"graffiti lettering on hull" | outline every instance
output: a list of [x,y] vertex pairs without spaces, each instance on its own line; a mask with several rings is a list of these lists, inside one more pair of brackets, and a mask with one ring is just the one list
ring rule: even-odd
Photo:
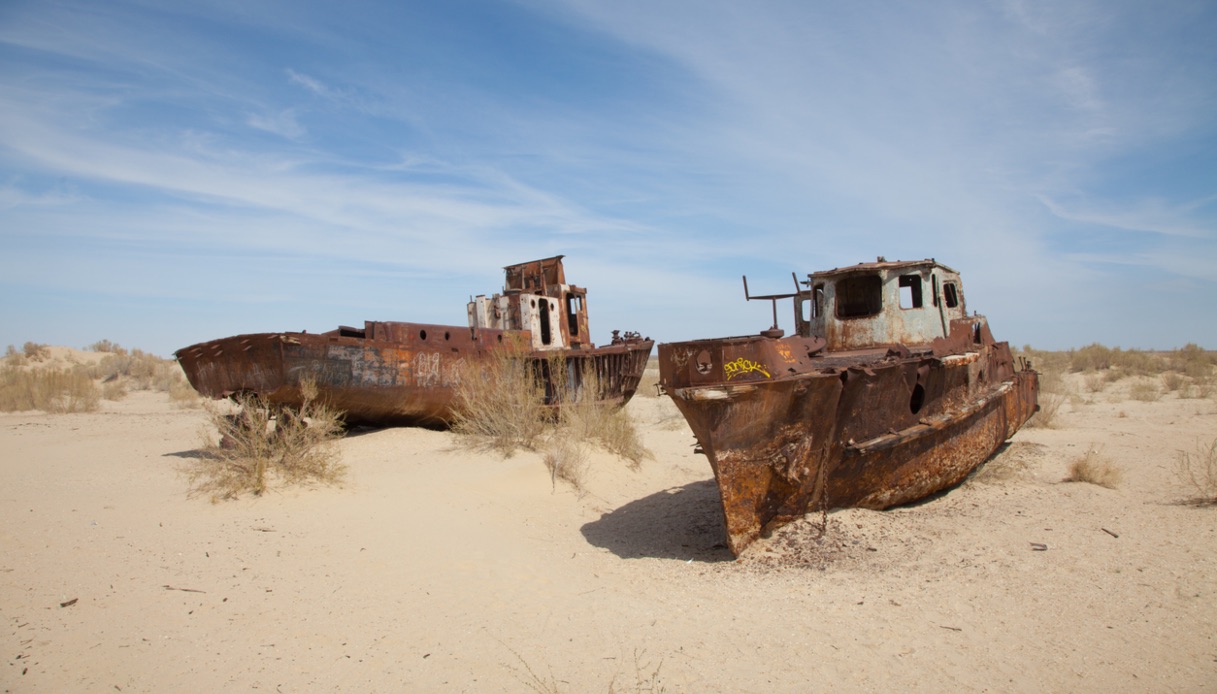
[[723,365],[724,374],[727,380],[733,379],[734,377],[750,373],[758,372],[762,374],[767,378],[771,377],[760,363],[740,357],[733,361]]
[[450,360],[445,364],[441,353],[435,352],[430,353],[420,352],[415,355],[413,369],[415,384],[420,387],[452,387],[458,385],[461,380],[461,373],[465,360],[461,358]]

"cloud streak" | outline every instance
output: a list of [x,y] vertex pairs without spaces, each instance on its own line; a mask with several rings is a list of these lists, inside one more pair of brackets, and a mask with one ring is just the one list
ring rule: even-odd
[[[739,275],[780,278],[875,257],[937,257],[963,271],[974,305],[1030,343],[1064,347],[1095,340],[1043,311],[1078,311],[1119,325],[1123,318],[1102,302],[1136,306],[1142,298],[1107,291],[1131,271],[1160,277],[1163,287],[1214,289],[1217,175],[1205,153],[1217,142],[1217,87],[1214,9],[1182,1],[1151,10],[1133,2],[859,3],[830,7],[778,1],[761,10],[731,2],[665,3],[524,0],[464,13],[442,6],[372,3],[356,14],[313,3],[250,6],[220,2],[181,8],[130,3],[15,3],[0,24],[0,247],[13,290],[50,291],[56,282],[137,296],[138,280],[106,284],[88,260],[103,257],[138,278],[143,267],[145,296],[203,300],[211,286],[248,282],[259,303],[304,319],[308,306],[324,306],[317,320],[360,320],[368,303],[394,311],[382,318],[460,321],[463,297],[495,288],[499,266],[562,252],[593,292],[594,310],[618,326],[671,340],[753,330],[756,312],[739,299]],[[436,301],[397,306],[379,300],[377,278],[405,296],[417,280]],[[1217,342],[1217,328],[1165,328],[1158,340]],[[1086,320],[1072,324],[1106,330],[1117,344],[1145,347],[1143,333]],[[48,239],[72,239],[91,254],[63,259],[61,273]],[[233,332],[211,314],[197,319],[197,331]],[[218,299],[247,324],[238,291]],[[300,272],[347,281],[302,287]],[[1186,300],[1177,306],[1213,318],[1213,308]],[[1059,296],[1091,298],[1066,309]],[[8,340],[40,339],[14,329]]]

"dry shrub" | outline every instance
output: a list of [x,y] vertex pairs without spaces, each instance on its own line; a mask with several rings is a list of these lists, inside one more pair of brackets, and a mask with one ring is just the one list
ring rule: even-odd
[[1101,450],[1092,447],[1072,462],[1069,468],[1069,474],[1061,481],[1066,482],[1083,482],[1114,489],[1123,481],[1123,470],[1101,455]]
[[1135,400],[1145,402],[1151,402],[1159,400],[1162,394],[1160,386],[1156,382],[1150,381],[1140,381],[1131,385],[1128,396]]
[[1107,380],[1103,374],[1095,373],[1085,375],[1084,382],[1087,391],[1093,393],[1100,393],[1104,391],[1108,384]]
[[[644,458],[650,454],[643,444],[633,419],[626,410],[603,402],[603,388],[593,369],[585,368],[580,376],[577,388],[571,388],[564,378],[557,379],[557,391],[563,394],[558,423],[558,430],[579,440],[595,441],[605,450],[627,460],[631,469],[637,469]],[[568,373],[564,370],[555,371],[551,363],[551,373]]]
[[137,349],[128,351],[116,346],[91,370],[93,377],[108,382],[119,380],[130,390],[150,390],[167,393],[174,383],[184,378],[176,361],[164,359]]
[[87,348],[90,351],[101,353],[110,353],[125,354],[126,350],[117,344],[112,342],[107,339],[103,339],[94,343]]
[[9,366],[24,366],[29,362],[23,353],[17,350],[15,346],[11,344],[7,346],[5,357],[5,364]]
[[1057,416],[1061,407],[1066,400],[1065,396],[1054,393],[1041,392],[1038,399],[1039,409],[1027,422],[1025,426],[1033,428],[1056,428],[1059,424]]
[[[556,354],[543,361],[533,360],[521,346],[494,352],[484,363],[466,366],[456,387],[458,400],[452,429],[477,446],[489,448],[509,457],[518,449],[540,451],[555,480],[561,478],[580,490],[587,444],[592,443],[627,460],[632,470],[648,455],[632,419],[624,409],[602,403],[603,389],[593,369],[573,372],[576,363]],[[549,402],[557,408],[547,405],[545,377],[549,374]],[[561,469],[571,470],[569,478]]]
[[1175,469],[1177,479],[1189,495],[1184,502],[1195,505],[1217,505],[1217,437],[1209,444],[1197,441],[1195,453],[1180,450]]
[[557,480],[561,479],[581,493],[584,489],[584,479],[588,466],[586,445],[579,440],[556,433],[550,436],[542,446],[540,451],[546,468],[550,471],[552,484],[556,487]]
[[201,406],[203,401],[201,396],[190,384],[186,379],[179,374],[179,378],[170,384],[167,393],[170,401],[175,407],[182,408],[196,408]]
[[1109,369],[1112,364],[1112,349],[1097,343],[1069,351],[1070,370],[1074,372],[1092,371]]
[[1192,342],[1175,351],[1169,355],[1168,360],[1171,368],[1193,379],[1206,379],[1211,375],[1217,363],[1217,353],[1207,351]]
[[88,373],[80,368],[70,369],[44,369],[28,370],[6,365],[0,372],[0,411],[40,410],[53,413],[91,412],[98,409],[101,395],[100,391]]
[[50,350],[47,345],[33,342],[26,342],[23,346],[23,350],[25,357],[32,361],[44,361],[50,357]]
[[545,430],[547,415],[543,382],[536,375],[533,364],[522,345],[516,344],[492,353],[485,361],[465,365],[455,389],[457,401],[452,429],[475,443],[495,450],[509,457],[518,449],[534,449]]
[[1189,384],[1188,379],[1181,373],[1174,371],[1169,371],[1162,374],[1160,379],[1163,387],[1168,392],[1179,392],[1184,390]]
[[207,408],[211,422],[220,432],[220,443],[215,445],[209,433],[202,454],[186,472],[192,496],[206,494],[213,501],[236,498],[246,493],[263,495],[275,479],[287,485],[315,482],[334,484],[341,482],[346,470],[333,443],[343,432],[341,414],[318,400],[315,384],[302,383],[303,404],[297,409],[277,408],[273,411],[251,395],[236,397],[238,410],[234,413],[209,402]]

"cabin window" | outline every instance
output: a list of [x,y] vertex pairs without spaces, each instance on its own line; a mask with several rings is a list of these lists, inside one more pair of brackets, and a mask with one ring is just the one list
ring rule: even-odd
[[947,308],[956,308],[959,304],[959,300],[956,285],[952,282],[943,283],[943,292]]
[[798,313],[803,323],[808,323],[813,319],[823,316],[824,296],[824,284],[821,283],[814,286],[809,297],[802,295],[797,299]]
[[922,281],[920,276],[915,274],[900,276],[898,281],[900,290],[900,305],[902,309],[922,308],[923,304],[922,291]]
[[854,318],[872,316],[878,314],[882,309],[882,282],[878,274],[847,277],[836,282],[836,317],[841,318]]
[[543,345],[550,345],[552,339],[550,321],[550,306],[548,301],[544,300],[539,302],[539,321],[540,325],[541,341]]
[[578,336],[579,332],[579,316],[582,310],[583,302],[581,296],[573,294],[567,294],[567,308],[569,332],[570,336]]

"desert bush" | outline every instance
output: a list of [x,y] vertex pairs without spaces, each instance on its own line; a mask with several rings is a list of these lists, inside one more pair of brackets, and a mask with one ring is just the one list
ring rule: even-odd
[[[578,390],[571,389],[564,378],[557,379],[557,391],[563,395],[559,412],[558,427],[562,434],[572,436],[577,439],[593,441],[605,450],[627,460],[631,469],[637,469],[648,452],[642,442],[633,419],[625,409],[602,403],[603,388],[594,370],[586,367],[579,378]],[[551,363],[551,372],[555,371]]]
[[1111,365],[1113,369],[1117,369],[1128,375],[1152,375],[1162,373],[1167,367],[1165,360],[1158,355],[1140,350],[1122,350],[1117,348],[1112,351],[1111,358]]
[[88,346],[86,350],[101,353],[126,354],[126,350],[117,344],[105,339],[96,342]]
[[1175,470],[1176,476],[1188,495],[1185,502],[1196,505],[1217,505],[1217,437],[1209,444],[1198,441],[1194,452],[1180,451]]
[[214,502],[238,497],[246,493],[260,495],[266,492],[275,479],[286,485],[314,482],[333,484],[341,482],[346,470],[333,443],[343,432],[341,414],[318,400],[315,384],[303,383],[303,403],[298,409],[277,408],[273,410],[252,396],[238,396],[236,413],[210,402],[207,407],[210,422],[220,433],[220,444],[215,444],[211,434],[207,434],[202,454],[186,472],[192,496],[206,494]]
[[1160,386],[1155,381],[1140,381],[1131,385],[1128,396],[1135,400],[1145,402],[1151,402],[1159,400],[1162,394]]
[[23,348],[23,353],[30,361],[43,361],[50,357],[50,350],[47,345],[33,342],[25,342]]
[[1123,470],[1113,464],[1106,458],[1102,456],[1099,449],[1092,447],[1070,464],[1068,475],[1061,481],[1066,482],[1083,482],[1114,489],[1123,481]]
[[28,362],[28,361],[23,352],[17,350],[16,347],[10,344],[7,348],[5,358],[5,364],[9,366],[25,366]]
[[1039,397],[1039,409],[1027,422],[1025,426],[1033,428],[1056,428],[1058,423],[1057,416],[1060,409],[1067,397],[1054,393],[1040,391]]
[[1069,350],[1070,364],[1070,371],[1077,372],[1103,370],[1111,367],[1112,357],[1111,349],[1098,343],[1094,343],[1085,347]]
[[1093,393],[1101,393],[1107,387],[1108,383],[1104,376],[1098,373],[1093,373],[1085,375],[1084,382],[1087,391]]
[[586,446],[579,440],[555,431],[555,435],[551,435],[541,447],[540,452],[544,463],[550,472],[552,484],[556,487],[557,480],[561,479],[569,484],[576,490],[582,492],[584,488],[584,479],[588,464]]
[[514,345],[495,352],[481,363],[469,363],[461,370],[456,387],[456,402],[452,430],[472,440],[510,457],[517,449],[534,449],[545,430],[547,415],[543,382],[539,379],[523,345]]
[[28,370],[6,365],[0,372],[0,411],[40,410],[53,413],[90,412],[98,408],[101,394],[95,383],[86,372],[80,369],[42,369]]
[[200,407],[203,401],[200,395],[190,384],[184,377],[179,374],[178,378],[170,384],[167,392],[170,402],[175,406],[181,408],[189,408]]
[[1167,371],[1161,375],[1160,380],[1163,388],[1168,392],[1179,392],[1189,385],[1189,379],[1182,374],[1175,371]]
[[1200,379],[1209,377],[1217,364],[1217,353],[1207,351],[1192,342],[1182,348],[1175,350],[1167,357],[1171,368],[1193,379]]
[[[465,366],[456,387],[457,401],[453,430],[479,446],[488,447],[510,457],[517,449],[540,451],[555,480],[563,479],[579,490],[582,483],[560,473],[567,461],[577,461],[566,467],[581,478],[579,461],[586,457],[585,444],[593,444],[628,461],[630,467],[635,470],[649,453],[643,445],[633,420],[625,409],[602,404],[602,385],[591,368],[574,374],[571,364],[560,354],[538,363],[523,348],[495,352],[484,363]],[[545,377],[548,373],[550,387],[548,406]]]
[[121,379],[127,388],[135,390],[151,390],[159,392],[167,392],[173,384],[183,378],[181,371],[175,361],[164,359],[137,349],[129,351],[122,350],[107,354],[100,362],[91,368],[90,372],[93,377],[107,382]]

